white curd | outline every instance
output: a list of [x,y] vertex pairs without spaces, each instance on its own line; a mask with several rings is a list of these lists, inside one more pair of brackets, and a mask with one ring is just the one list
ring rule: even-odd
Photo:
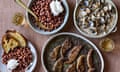
[[55,2],[54,0],[50,3],[50,7],[51,11],[54,16],[57,16],[64,11],[64,9],[61,3],[61,2],[56,0]]
[[8,70],[12,70],[16,68],[19,64],[17,60],[13,59],[10,59],[7,64],[7,68]]

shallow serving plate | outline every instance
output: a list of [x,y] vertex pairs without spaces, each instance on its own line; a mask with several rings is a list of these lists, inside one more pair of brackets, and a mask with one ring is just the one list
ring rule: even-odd
[[106,34],[100,35],[98,35],[94,36],[96,35],[91,35],[86,33],[82,30],[80,29],[76,21],[76,18],[79,5],[80,1],[81,0],[76,0],[76,4],[73,17],[74,19],[74,24],[78,31],[83,35],[87,37],[94,38],[101,38],[106,36],[113,32],[116,32],[117,28],[116,26],[118,21],[118,11],[116,6],[112,0],[100,0],[103,1],[110,3],[115,9],[115,16],[113,22],[113,26]]
[[[30,67],[29,66],[28,70],[25,71],[28,72],[32,72],[36,66],[37,62],[37,53],[35,48],[30,41],[29,43],[28,41],[28,46],[30,49],[32,53],[33,57],[33,59],[31,63],[32,63]],[[1,69],[0,67],[0,72],[9,72],[7,69],[6,65],[2,64],[2,59],[3,49],[4,48],[0,47],[0,65]]]
[[86,54],[87,53],[86,50],[88,51],[90,48],[93,48],[95,52],[93,53],[94,57],[93,57],[95,61],[93,61],[97,63],[96,65],[95,63],[96,72],[103,72],[104,68],[104,61],[102,56],[99,50],[98,49],[92,42],[85,38],[77,34],[72,33],[68,33],[64,32],[66,33],[60,33],[55,35],[48,39],[44,46],[43,47],[41,58],[43,69],[44,67],[45,72],[52,72],[53,63],[50,59],[50,55],[49,57],[51,50],[52,52],[53,48],[60,44],[64,43],[63,42],[66,38],[70,38],[72,40],[73,44],[73,45],[78,44],[83,45],[81,46],[85,46],[84,47],[80,54],[83,53],[81,54]]
[[[68,20],[69,14],[69,8],[68,4],[66,0],[62,0],[65,10],[66,13],[65,14],[64,20],[62,24],[56,29],[55,29],[50,32],[42,30],[41,30],[37,27],[35,25],[32,21],[32,18],[30,18],[30,14],[27,12],[26,11],[26,15],[28,23],[32,29],[36,32],[40,34],[46,35],[50,35],[58,32],[59,31],[64,27]],[[34,0],[29,0],[28,5],[29,8]]]

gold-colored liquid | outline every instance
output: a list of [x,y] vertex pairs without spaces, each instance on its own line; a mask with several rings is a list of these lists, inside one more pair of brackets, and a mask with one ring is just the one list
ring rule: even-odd
[[21,13],[15,13],[15,14],[12,21],[15,25],[22,25],[22,24],[24,20],[24,15]]
[[106,38],[108,39],[103,40],[100,45],[102,49],[103,50],[107,52],[109,52],[113,50],[114,46],[114,42],[110,39]]

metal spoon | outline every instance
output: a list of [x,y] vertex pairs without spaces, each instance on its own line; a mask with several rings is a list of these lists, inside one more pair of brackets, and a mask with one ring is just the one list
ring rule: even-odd
[[38,18],[33,12],[34,11],[32,11],[20,0],[14,0],[16,3],[22,7],[32,15],[35,19],[36,20],[36,24],[41,28],[46,29],[51,29],[47,27],[40,22]]

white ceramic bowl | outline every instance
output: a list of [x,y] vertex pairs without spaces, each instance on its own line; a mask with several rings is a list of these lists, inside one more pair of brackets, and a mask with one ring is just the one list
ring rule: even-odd
[[[56,29],[55,29],[50,32],[42,30],[40,30],[37,26],[36,28],[35,24],[31,22],[29,16],[27,15],[29,15],[27,11],[26,14],[26,15],[28,23],[32,29],[36,32],[40,34],[46,35],[50,35],[56,33],[62,29],[64,27],[68,20],[69,14],[69,9],[68,4],[66,0],[62,0],[63,4],[65,8],[65,13],[66,11],[63,23]],[[28,4],[28,8],[32,2],[32,0],[29,0]]]
[[113,7],[114,5],[115,11],[115,17],[113,21],[113,26],[106,34],[102,35],[103,34],[99,35],[91,35],[86,33],[82,30],[80,29],[76,21],[76,16],[77,12],[76,14],[77,10],[78,6],[79,6],[80,0],[76,0],[76,4],[73,17],[74,21],[74,24],[78,31],[83,35],[87,37],[94,38],[100,38],[104,37],[108,35],[112,32],[113,32],[117,29],[116,25],[118,21],[118,11],[116,6],[113,2],[112,0],[105,0],[105,2],[107,2],[111,4]]
[[[48,64],[45,63],[44,56],[46,56],[46,51],[49,51],[47,50],[46,49],[50,42],[56,38],[56,37],[66,35],[75,37],[79,38],[83,40],[92,46],[93,49],[96,50],[96,51],[98,54],[100,58],[101,64],[101,70],[100,68],[101,71],[99,72],[103,72],[104,70],[104,61],[102,55],[98,49],[92,42],[85,38],[77,34],[73,33],[68,33],[64,32],[66,33],[60,33],[53,36],[49,38],[45,44],[42,49],[42,53],[41,57],[42,65],[45,71],[45,72],[49,72],[46,66]],[[48,57],[47,56],[47,58],[48,58]]]

